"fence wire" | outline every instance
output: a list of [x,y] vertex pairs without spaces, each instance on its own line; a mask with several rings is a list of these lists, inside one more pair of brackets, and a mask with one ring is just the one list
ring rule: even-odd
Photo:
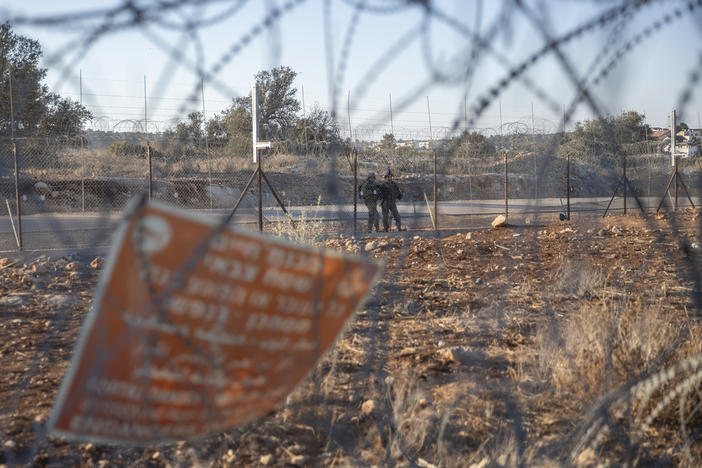
[[[128,201],[137,195],[165,201],[219,220],[215,232],[233,224],[257,230],[258,188],[251,185],[236,213],[231,213],[256,166],[235,140],[223,146],[179,139],[162,132],[86,132],[78,136],[29,136],[8,131],[0,135],[0,190],[7,213],[0,236],[0,301],[1,339],[0,420],[3,431],[0,465],[130,465],[461,466],[700,465],[702,289],[700,216],[689,207],[686,190],[697,206],[702,171],[699,154],[679,159],[676,179],[665,140],[625,114],[607,115],[599,95],[616,67],[631,67],[626,56],[664,29],[680,25],[683,18],[697,22],[701,2],[572,2],[590,12],[566,30],[555,26],[554,7],[544,2],[501,2],[494,18],[484,19],[487,2],[475,2],[471,27],[447,13],[437,1],[323,1],[318,8],[325,22],[326,62],[332,117],[340,122],[342,88],[350,86],[359,100],[415,37],[424,49],[422,66],[429,79],[415,78],[415,89],[397,101],[398,111],[421,99],[434,87],[459,85],[472,104],[457,111],[450,128],[416,130],[429,137],[385,141],[386,127],[378,126],[336,140],[278,138],[262,156],[262,168],[296,225],[291,225],[265,184],[262,200],[264,232],[386,260],[387,273],[330,353],[274,413],[252,423],[196,441],[137,448],[70,442],[47,435],[46,421],[104,261],[96,248],[108,245]],[[200,75],[180,109],[197,99],[203,77],[234,97],[221,72],[259,36],[269,36],[273,44],[286,40],[276,26],[306,1],[267,2],[265,16],[252,24],[208,67],[200,55],[192,62],[156,35],[161,28],[183,32],[196,47],[203,29],[235,18],[247,2],[182,1],[118,2],[114,6],[60,14],[24,14],[0,7],[0,19],[13,26],[40,26],[81,31],[75,41],[47,56],[47,64],[68,74],[101,38],[126,30],[144,32],[172,61]],[[480,131],[474,125],[511,85],[519,83],[541,104],[560,114],[560,103],[531,71],[546,60],[555,62],[575,92],[559,125],[536,127],[533,118]],[[360,82],[349,84],[348,62],[361,20],[412,11],[421,18],[409,36],[388,43]],[[397,205],[408,232],[366,233],[367,211],[356,190],[372,171],[381,179],[389,168],[404,195]],[[436,25],[464,37],[451,67],[431,54]],[[513,43],[513,31],[525,24],[538,33],[534,52],[515,58],[498,46]],[[596,35],[608,37],[584,73],[577,71],[578,40]],[[676,108],[689,111],[702,67],[693,60]],[[503,66],[503,73],[479,96],[471,89],[489,59]],[[351,13],[340,44],[334,44],[332,15],[338,8]],[[489,230],[491,220],[508,211],[508,228]],[[596,115],[589,123],[573,122],[580,106]],[[618,217],[625,209],[636,212],[641,201],[644,215]],[[177,273],[182,280],[193,268],[186,261]],[[174,280],[164,295],[176,294],[182,285]],[[694,131],[679,142],[696,146]],[[30,254],[14,252],[19,239]],[[611,218],[601,218],[612,199]],[[149,261],[142,259],[147,282]]]

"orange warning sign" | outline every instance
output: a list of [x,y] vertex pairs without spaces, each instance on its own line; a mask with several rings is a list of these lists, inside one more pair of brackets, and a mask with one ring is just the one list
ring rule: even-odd
[[146,444],[187,439],[231,428],[268,412],[309,373],[320,355],[326,351],[366,295],[380,268],[377,263],[332,252],[296,245],[277,238],[228,228],[217,230],[191,213],[156,202],[135,205],[118,233],[75,352],[70,370],[63,382],[49,424],[52,432],[69,438],[114,443]]

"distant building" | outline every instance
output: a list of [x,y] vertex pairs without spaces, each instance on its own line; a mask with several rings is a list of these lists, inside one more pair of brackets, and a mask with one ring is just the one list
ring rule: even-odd
[[[695,129],[685,129],[687,130],[682,130],[676,133],[675,138],[675,154],[684,158],[694,157],[702,154],[700,147],[700,141],[699,137],[700,133]],[[671,150],[670,137],[666,136],[663,140],[665,144],[662,151],[669,153]]]
[[669,137],[670,133],[670,129],[662,129],[658,128],[654,129],[652,128],[650,133],[649,136],[651,139],[656,139],[661,140],[667,137]]

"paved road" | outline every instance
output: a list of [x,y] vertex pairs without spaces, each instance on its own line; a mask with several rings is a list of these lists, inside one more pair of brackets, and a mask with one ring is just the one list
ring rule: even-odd
[[[57,248],[64,249],[103,246],[109,244],[113,233],[121,218],[121,213],[80,213],[52,214],[22,216],[22,231],[24,247],[29,250]],[[454,218],[451,225],[473,226],[484,225],[485,221],[472,222],[470,216],[483,216],[501,214],[504,209],[504,200],[480,200],[476,201],[448,201],[439,203],[439,214],[447,218]],[[335,221],[352,228],[353,204],[343,205],[328,205],[308,207],[290,207],[289,212],[294,219]],[[565,211],[565,199],[547,198],[536,201],[527,199],[509,200],[509,215],[526,217],[530,214],[556,213]],[[429,226],[429,209],[426,203],[414,202],[398,203],[398,210],[409,227]],[[571,199],[571,211],[578,213],[603,213],[610,199],[606,197]],[[16,243],[9,217],[4,215],[0,220],[0,252],[16,250]],[[238,225],[256,227],[257,214],[254,209],[246,208],[238,211],[232,223]],[[270,221],[282,221],[286,219],[281,210],[276,207],[264,208],[264,217]],[[201,210],[202,215],[215,220],[227,214],[227,210]],[[359,228],[365,224],[367,209],[360,203],[358,210]],[[645,198],[641,201],[648,209],[655,209],[660,199]],[[621,213],[623,205],[623,198],[615,198],[611,209]],[[627,203],[630,210],[636,210],[635,201],[630,198]],[[687,199],[680,199],[680,206],[687,206]],[[700,199],[692,199],[699,206]]]

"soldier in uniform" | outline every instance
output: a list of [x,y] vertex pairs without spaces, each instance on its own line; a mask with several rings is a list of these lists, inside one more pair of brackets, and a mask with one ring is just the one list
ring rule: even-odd
[[381,206],[384,230],[386,233],[389,229],[390,221],[389,216],[391,212],[395,220],[398,231],[405,231],[401,224],[401,219],[396,206],[396,200],[402,199],[402,193],[396,183],[392,179],[392,172],[389,168],[384,177],[385,181],[380,185],[382,197]]
[[368,225],[368,232],[371,232],[374,225],[377,233],[380,231],[379,226],[379,216],[377,210],[377,202],[381,197],[380,189],[376,181],[375,173],[370,172],[366,180],[360,185],[359,190],[360,197],[363,199],[368,209],[369,216]]

